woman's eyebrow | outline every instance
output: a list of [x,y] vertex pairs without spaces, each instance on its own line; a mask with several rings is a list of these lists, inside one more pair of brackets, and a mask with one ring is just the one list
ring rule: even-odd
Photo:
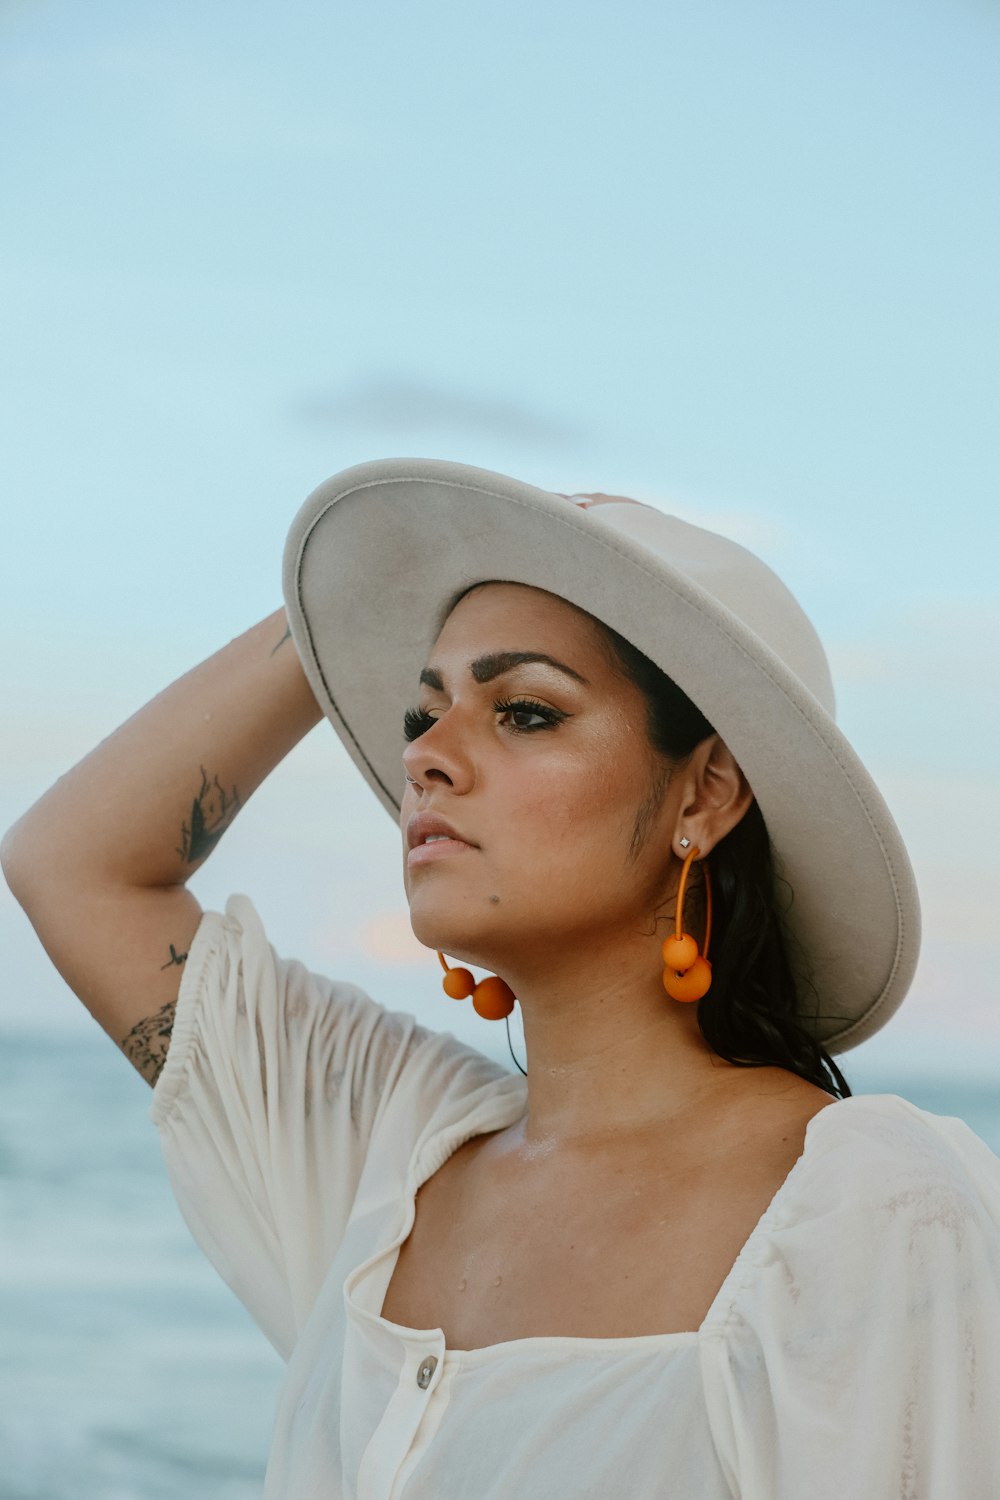
[[[477,683],[485,683],[490,681],[516,666],[526,663],[539,663],[552,666],[584,685],[589,686],[589,681],[574,669],[544,653],[528,651],[503,651],[482,656],[470,662],[470,670]],[[439,691],[443,691],[442,673],[434,667],[426,667],[420,673],[420,683]]]

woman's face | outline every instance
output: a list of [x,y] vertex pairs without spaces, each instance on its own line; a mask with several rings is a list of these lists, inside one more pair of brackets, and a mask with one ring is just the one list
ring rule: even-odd
[[[414,933],[423,944],[498,973],[533,961],[549,965],[563,949],[598,954],[630,933],[652,935],[651,911],[663,901],[671,863],[671,841],[677,818],[666,765],[647,743],[645,701],[640,690],[619,674],[591,619],[564,600],[526,585],[490,582],[461,599],[440,632],[412,704],[422,715],[402,758],[408,776],[401,812],[405,885]],[[438,813],[472,846],[416,864],[409,859],[406,828],[414,813]],[[503,663],[502,656],[512,653],[545,653],[570,671],[545,662]]]

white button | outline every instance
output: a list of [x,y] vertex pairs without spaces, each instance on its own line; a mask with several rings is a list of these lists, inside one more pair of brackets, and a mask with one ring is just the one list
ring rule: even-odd
[[438,1362],[436,1356],[429,1356],[424,1361],[419,1368],[417,1375],[417,1384],[422,1389],[426,1389],[436,1368]]

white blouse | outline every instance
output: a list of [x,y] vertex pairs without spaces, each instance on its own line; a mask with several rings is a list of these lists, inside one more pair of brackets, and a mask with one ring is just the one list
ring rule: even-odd
[[172,1189],[195,1240],[288,1364],[274,1425],[264,1500],[699,1500],[995,1500],[1000,1494],[1000,1160],[962,1120],[929,1114],[896,1095],[855,1096],[823,1108],[808,1124],[804,1150],[753,1230],[698,1330],[617,1339],[534,1336],[467,1352],[446,1347],[442,1330],[403,1328],[379,1312],[399,1251],[414,1222],[416,1189],[468,1138],[513,1124],[526,1110],[527,1084],[449,1034],[426,1031],[410,1014],[390,1012],[351,983],[329,979],[275,954],[248,897],[231,895],[224,915],[206,910],[190,947],[180,987],[172,1042],[150,1104]]

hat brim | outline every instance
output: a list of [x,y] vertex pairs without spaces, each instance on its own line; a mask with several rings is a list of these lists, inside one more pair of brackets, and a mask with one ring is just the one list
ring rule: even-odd
[[470,466],[421,458],[390,458],[349,467],[313,490],[292,521],[283,555],[283,591],[292,637],[317,700],[372,789],[398,824],[404,786],[402,712],[411,702],[452,596],[473,583],[492,578],[552,591],[605,622],[661,666],[698,706],[734,753],[762,810],[780,876],[793,893],[786,921],[792,965],[801,983],[803,1023],[830,1053],[848,1051],[882,1028],[902,1002],[916,967],[920,934],[919,904],[913,872],[901,836],[875,783],[829,713],[795,673],[738,617],[681,571],[642,547],[608,515],[636,508],[611,505],[584,508],[512,478]]

